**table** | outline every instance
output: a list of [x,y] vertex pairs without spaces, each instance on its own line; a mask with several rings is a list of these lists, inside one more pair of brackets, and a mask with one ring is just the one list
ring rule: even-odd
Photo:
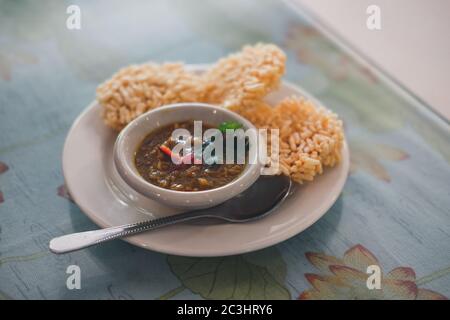
[[[427,107],[358,57],[346,53],[341,46],[320,33],[316,22],[301,16],[279,1],[177,1],[71,1],[81,8],[81,30],[69,30],[65,27],[67,3],[61,1],[9,2],[0,4],[0,205],[0,299],[209,299],[213,298],[310,299],[443,299],[450,294],[450,125]],[[285,242],[258,252],[223,258],[190,258],[166,255],[137,248],[119,240],[66,255],[53,255],[48,250],[48,240],[57,235],[96,228],[71,200],[65,189],[61,169],[62,146],[70,125],[81,111],[94,99],[96,86],[123,65],[148,61],[182,60],[191,63],[211,62],[245,44],[259,41],[276,43],[286,51],[288,58],[286,79],[304,87],[343,117],[351,152],[352,170],[342,194],[326,215],[310,228]],[[369,290],[366,285],[367,268],[377,264],[382,270],[381,290]],[[71,264],[80,267],[81,289],[68,290],[67,283]]]

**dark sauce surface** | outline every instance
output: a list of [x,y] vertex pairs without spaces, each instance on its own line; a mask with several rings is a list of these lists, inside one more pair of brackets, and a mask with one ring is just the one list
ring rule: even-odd
[[[163,188],[179,191],[199,191],[213,189],[224,185],[230,182],[239,176],[245,168],[245,164],[217,164],[209,165],[203,162],[202,164],[177,164],[173,163],[171,157],[160,150],[160,146],[163,145],[172,149],[176,142],[171,139],[172,133],[175,129],[180,128],[187,129],[193,136],[194,132],[194,121],[185,121],[187,122],[176,123],[163,127],[147,135],[136,151],[135,162],[136,167],[139,173],[146,181]],[[202,133],[213,126],[203,124]]]

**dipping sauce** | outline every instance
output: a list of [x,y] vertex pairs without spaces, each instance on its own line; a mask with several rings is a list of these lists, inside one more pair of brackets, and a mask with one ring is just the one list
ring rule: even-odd
[[[175,164],[169,155],[161,150],[161,146],[167,149],[172,149],[177,142],[171,138],[172,133],[175,129],[182,128],[187,129],[194,136],[194,121],[185,121],[187,122],[176,123],[163,127],[147,135],[136,151],[135,162],[136,167],[139,173],[146,181],[163,188],[179,191],[199,191],[213,189],[224,185],[230,182],[239,176],[245,168],[245,164],[217,164],[207,165],[204,160],[202,164]],[[202,126],[202,132],[214,127],[203,123]],[[225,150],[223,158],[226,159]]]

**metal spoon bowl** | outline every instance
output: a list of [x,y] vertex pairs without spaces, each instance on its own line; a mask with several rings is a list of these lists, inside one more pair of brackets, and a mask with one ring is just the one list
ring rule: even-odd
[[241,194],[223,203],[211,208],[191,211],[175,215],[131,224],[90,231],[75,233],[51,239],[49,246],[51,252],[59,254],[81,249],[107,241],[132,235],[138,233],[192,220],[206,218],[223,220],[232,223],[244,223],[260,219],[274,212],[284,201],[290,193],[292,187],[292,183],[289,177],[283,176],[261,176],[251,187]]

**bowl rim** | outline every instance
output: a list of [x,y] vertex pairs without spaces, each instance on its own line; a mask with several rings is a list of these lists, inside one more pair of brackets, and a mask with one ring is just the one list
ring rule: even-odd
[[[136,191],[148,197],[148,194],[142,192],[143,189],[152,193],[156,192],[160,194],[164,193],[168,196],[172,196],[203,195],[207,194],[220,193],[240,183],[242,184],[244,179],[250,174],[256,171],[259,178],[262,166],[258,159],[258,152],[255,152],[256,162],[252,163],[247,163],[242,173],[237,178],[222,186],[206,190],[194,191],[180,191],[168,189],[158,186],[149,182],[131,168],[129,161],[126,161],[124,146],[124,139],[132,130],[145,121],[142,120],[150,115],[172,109],[180,109],[188,107],[202,107],[206,109],[213,110],[227,114],[233,119],[243,124],[245,130],[250,129],[257,129],[251,122],[237,113],[218,105],[198,102],[184,102],[165,105],[148,111],[138,116],[123,128],[117,137],[114,146],[113,153],[114,163],[119,174],[125,182]],[[135,158],[135,153],[142,140],[156,128],[148,129],[146,134],[141,139],[139,144],[130,149],[134,154],[131,158]],[[246,186],[241,192],[252,185],[258,179],[256,178],[252,183]],[[192,120],[188,115],[185,120]]]

